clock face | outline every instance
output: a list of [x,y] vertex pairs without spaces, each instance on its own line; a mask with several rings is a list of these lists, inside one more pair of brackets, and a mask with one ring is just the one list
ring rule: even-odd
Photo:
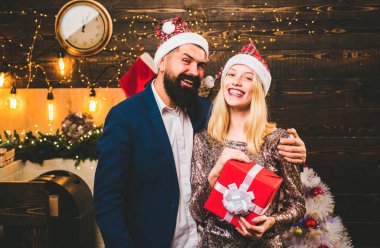
[[112,20],[107,10],[99,3],[93,0],[74,0],[67,3],[62,7],[57,15],[56,21],[55,23],[56,35],[59,42],[70,54],[86,56],[93,55],[99,52],[107,45],[111,38],[112,34]]
[[76,48],[83,49],[88,49],[93,47],[97,45],[101,42],[104,35],[105,29],[105,24],[102,17],[97,10],[92,7],[84,5],[77,5],[68,10],[65,14],[62,19],[61,26],[61,32],[63,39],[71,45]]

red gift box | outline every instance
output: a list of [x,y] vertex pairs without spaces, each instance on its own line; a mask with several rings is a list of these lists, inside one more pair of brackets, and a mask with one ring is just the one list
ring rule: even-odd
[[237,215],[244,216],[249,223],[254,224],[251,220],[255,217],[265,213],[277,192],[281,184],[283,179],[279,176],[255,163],[244,163],[234,160],[229,160],[225,164],[220,176],[217,181],[206,202],[204,208],[210,212],[216,215],[235,226],[240,227]]

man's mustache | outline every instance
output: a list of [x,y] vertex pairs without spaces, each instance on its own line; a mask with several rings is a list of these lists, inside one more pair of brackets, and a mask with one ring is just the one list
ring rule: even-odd
[[199,76],[194,76],[183,73],[179,75],[178,76],[176,80],[177,84],[178,83],[184,80],[192,82],[193,86],[193,87],[198,88],[200,85],[201,81]]

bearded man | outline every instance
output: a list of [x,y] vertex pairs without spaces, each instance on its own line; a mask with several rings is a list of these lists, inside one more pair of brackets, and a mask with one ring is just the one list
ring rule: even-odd
[[[154,61],[158,71],[157,77],[148,85],[144,91],[120,103],[111,109],[107,116],[103,132],[98,144],[100,154],[95,178],[94,193],[94,203],[97,221],[105,243],[106,247],[197,247],[197,227],[189,212],[188,203],[191,195],[190,180],[190,169],[193,141],[193,135],[205,127],[210,106],[209,100],[198,96],[198,89],[205,70],[208,54],[208,42],[200,35],[190,32],[185,22],[179,16],[160,23],[156,29],[158,37],[162,39],[155,54]],[[307,156],[301,155],[303,159]]]

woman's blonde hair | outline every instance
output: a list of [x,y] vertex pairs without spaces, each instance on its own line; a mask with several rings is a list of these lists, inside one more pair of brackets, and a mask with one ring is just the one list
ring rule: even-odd
[[[265,95],[260,78],[254,73],[253,85],[254,83],[249,115],[244,127],[244,131],[246,135],[247,147],[249,153],[252,154],[258,153],[261,149],[264,142],[264,138],[275,130],[277,124],[268,122],[268,108],[265,99]],[[224,78],[223,76],[220,89],[213,103],[213,110],[208,125],[207,131],[212,137],[221,142],[224,142],[227,134],[230,122],[229,107],[224,98]]]

